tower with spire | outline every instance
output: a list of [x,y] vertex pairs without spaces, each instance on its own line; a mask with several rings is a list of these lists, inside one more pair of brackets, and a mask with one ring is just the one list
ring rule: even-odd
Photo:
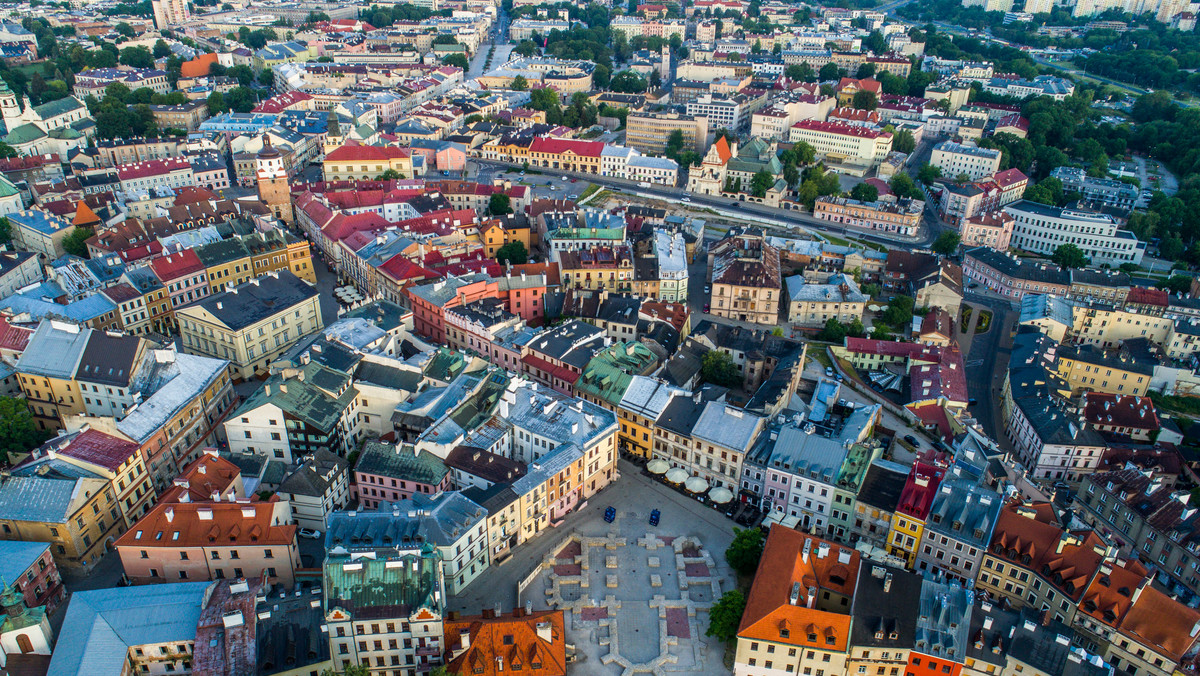
[[16,96],[2,79],[0,79],[0,114],[2,114],[5,131],[10,132],[17,127],[23,124],[21,107],[19,107]]
[[293,211],[290,190],[290,185],[282,153],[272,145],[270,135],[263,133],[263,147],[256,157],[256,173],[258,194],[260,199],[271,209],[275,216],[290,226],[293,222]]

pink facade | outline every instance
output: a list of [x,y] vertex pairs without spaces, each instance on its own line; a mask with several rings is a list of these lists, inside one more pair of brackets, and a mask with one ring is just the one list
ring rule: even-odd
[[[46,614],[52,614],[65,597],[65,591],[61,577],[55,564],[48,544],[42,553],[15,579],[2,581],[15,586],[23,595],[26,605],[31,608],[46,606]],[[29,543],[29,546],[37,546],[37,543]]]
[[788,497],[790,489],[790,482],[789,475],[768,471],[764,480],[764,489],[763,496],[764,504],[771,503],[775,510],[782,511],[786,509],[788,502]]
[[466,164],[466,154],[462,149],[452,146],[439,150],[436,154],[436,165],[439,171],[464,171]]
[[451,475],[448,471],[441,481],[436,485],[355,471],[352,489],[353,496],[364,508],[376,508],[382,502],[395,502],[411,498],[415,494],[433,495],[451,489]]

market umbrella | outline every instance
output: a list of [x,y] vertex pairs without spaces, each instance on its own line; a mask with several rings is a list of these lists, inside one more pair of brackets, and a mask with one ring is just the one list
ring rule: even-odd
[[699,477],[692,477],[687,479],[684,485],[687,490],[694,493],[703,493],[709,489],[709,485],[707,481]]
[[719,486],[712,489],[709,493],[709,497],[715,504],[723,504],[732,500],[734,496],[730,490],[721,486]]
[[686,471],[680,468],[674,468],[668,471],[667,470],[665,477],[669,482],[677,484],[682,483],[689,477]]
[[657,459],[648,463],[647,469],[650,473],[657,474],[662,474],[666,472],[670,469],[669,465],[665,460]]

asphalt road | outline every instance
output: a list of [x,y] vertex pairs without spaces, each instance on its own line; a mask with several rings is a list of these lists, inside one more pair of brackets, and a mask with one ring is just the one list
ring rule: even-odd
[[[682,188],[658,185],[639,186],[637,182],[585,173],[570,172],[557,169],[553,173],[579,179],[580,195],[588,182],[610,189],[679,202],[685,199],[693,206],[720,208],[729,216],[743,218],[755,216],[762,217],[764,223],[773,224],[792,229],[804,229],[831,236],[843,237],[847,236],[890,247],[919,248],[928,247],[936,237],[936,232],[930,225],[927,213],[921,237],[915,239],[891,237],[884,233],[832,224],[801,212],[767,207],[718,196],[690,194]],[[519,165],[472,158],[471,162],[481,166],[514,167]]]
[[1001,390],[1012,347],[1011,332],[1018,318],[1017,314],[1008,300],[967,290],[963,300],[977,306],[985,306],[994,312],[989,331],[974,335],[964,366],[968,377],[968,396],[978,401],[971,411],[986,433],[1003,445],[1007,443],[1003,433],[1003,422],[1000,410]]

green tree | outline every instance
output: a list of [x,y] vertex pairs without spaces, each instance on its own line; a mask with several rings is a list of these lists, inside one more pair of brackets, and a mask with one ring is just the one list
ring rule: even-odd
[[40,445],[52,436],[52,432],[38,429],[34,421],[33,416],[24,400],[11,397],[0,397],[0,463],[6,464],[10,454],[25,454]]
[[810,64],[805,63],[789,65],[785,71],[785,75],[791,80],[809,82],[816,80],[817,75]]
[[19,156],[19,152],[14,148],[8,144],[0,141],[0,158],[11,158]]
[[733,540],[725,552],[725,559],[734,570],[743,575],[752,575],[757,568],[762,555],[765,542],[763,532],[759,528],[741,529],[735,527]]
[[940,168],[933,166],[927,162],[922,164],[918,172],[917,179],[926,185],[931,185],[936,179],[941,177],[941,172]]
[[375,178],[377,180],[381,181],[400,180],[406,177],[395,169],[387,169]]
[[225,101],[224,93],[214,91],[207,97],[207,108],[210,116],[217,115],[228,111],[229,107]]
[[820,341],[824,341],[834,343],[841,343],[847,335],[847,327],[835,318],[830,317],[821,331],[817,334],[816,339]]
[[259,83],[264,86],[269,88],[269,87],[273,86],[274,72],[272,69],[265,69],[259,73],[258,78]]
[[767,171],[763,170],[755,173],[752,178],[751,183],[751,193],[756,197],[761,198],[765,197],[766,193],[774,184],[776,179],[774,175]]
[[515,240],[504,245],[497,250],[496,259],[500,264],[509,263],[516,265],[520,265],[528,262],[528,252],[522,242]]
[[1186,249],[1185,245],[1179,234],[1173,234],[1163,238],[1159,245],[1159,256],[1168,260],[1177,260],[1182,256]]
[[912,133],[907,130],[899,130],[894,133],[893,138],[893,150],[903,153],[912,153],[915,149],[916,144]]
[[0,217],[0,244],[7,244],[11,242],[12,238],[11,229],[11,225],[7,217]]
[[450,34],[440,34],[433,38],[432,45],[456,45],[458,42],[455,36]]
[[143,46],[129,47],[121,50],[118,63],[135,68],[154,68],[154,58],[150,50]]
[[523,40],[515,47],[513,52],[521,56],[528,57],[532,56],[538,52],[538,46],[532,40]]
[[709,613],[709,626],[705,634],[727,643],[736,639],[742,616],[745,612],[746,600],[745,595],[739,590],[733,589],[724,593],[721,598],[714,603]]
[[443,64],[457,67],[464,71],[469,70],[469,63],[466,56],[460,53],[455,53],[447,56],[442,59]]
[[86,240],[95,234],[93,229],[88,227],[75,227],[70,234],[63,238],[62,245],[65,252],[85,259],[90,257],[87,249]]
[[509,88],[514,91],[524,91],[528,90],[528,81],[524,76],[518,75],[512,81]]
[[683,150],[685,140],[682,130],[678,129],[673,129],[668,136],[664,154],[669,158],[676,159]]
[[491,215],[503,215],[512,213],[511,201],[508,195],[501,193],[494,193],[489,197],[488,213]]
[[858,184],[850,191],[850,198],[862,202],[877,202],[879,195],[878,190],[874,185],[864,182]]
[[225,97],[225,101],[233,112],[242,113],[248,113],[255,107],[257,100],[255,93],[247,87],[236,87],[228,92]]
[[821,67],[818,73],[819,80],[823,82],[827,81],[836,80],[841,77],[841,71],[837,64],[830,62]]
[[253,69],[244,64],[241,64],[227,69],[225,75],[229,77],[233,77],[238,80],[239,84],[244,87],[248,87],[255,82],[255,75]]
[[123,21],[116,24],[115,29],[118,34],[130,38],[134,37],[136,33],[129,23]]
[[961,240],[960,234],[952,231],[946,231],[939,235],[931,247],[934,252],[948,256],[952,255],[956,252]]
[[1056,264],[1065,269],[1073,269],[1086,267],[1088,263],[1088,259],[1083,250],[1074,244],[1067,243],[1058,246],[1052,254],[1051,259]]
[[915,302],[913,298],[909,296],[902,295],[894,298],[889,304],[887,308],[881,315],[881,321],[899,329],[906,329],[913,315],[913,309]]
[[736,388],[742,383],[742,377],[738,372],[731,356],[718,350],[710,350],[703,355],[701,366],[701,379],[705,382],[723,387]]
[[899,198],[908,198],[923,199],[923,194],[909,175],[903,172],[897,172],[889,182],[889,188],[894,195]]
[[156,58],[163,58],[169,56],[171,52],[169,45],[164,40],[160,39],[156,41],[156,42],[153,48],[153,56]]
[[632,70],[624,70],[612,76],[609,87],[612,91],[622,93],[640,93],[645,92],[647,88],[647,81]]
[[125,84],[118,82],[109,83],[105,88],[105,94],[102,100],[106,101],[112,101],[119,104],[123,104],[127,103],[130,97],[131,93],[130,89]]

